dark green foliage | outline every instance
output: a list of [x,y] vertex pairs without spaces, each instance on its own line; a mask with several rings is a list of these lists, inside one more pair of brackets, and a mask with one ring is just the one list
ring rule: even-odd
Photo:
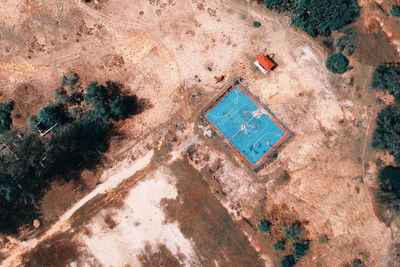
[[271,8],[275,9],[279,11],[285,11],[292,10],[295,6],[295,0],[264,0],[265,6],[267,8]]
[[66,111],[63,105],[59,104],[53,104],[49,103],[39,111],[38,115],[36,120],[41,123],[42,130],[46,130],[53,126],[53,125],[57,123],[57,126],[53,128],[54,131],[58,131],[62,126],[68,122],[68,119]]
[[[7,233],[16,233],[18,227],[26,223],[31,223],[33,216],[39,216],[37,212],[39,207],[37,202],[43,195],[48,185],[57,178],[65,182],[72,177],[79,178],[82,169],[94,167],[99,160],[102,153],[109,148],[109,135],[111,124],[109,124],[110,113],[118,119],[127,117],[142,111],[135,96],[120,96],[119,85],[111,82],[107,83],[107,88],[92,81],[88,88],[85,100],[91,105],[90,109],[85,112],[85,107],[74,106],[67,110],[61,103],[55,104],[48,104],[41,109],[37,117],[31,116],[28,120],[28,125],[32,134],[25,135],[12,131],[5,131],[1,137],[2,144],[5,148],[0,155],[0,232]],[[41,122],[42,130],[46,130],[56,123],[59,125],[58,129],[46,137],[42,137],[37,134],[36,122]],[[12,110],[13,104],[0,105],[5,110]],[[56,97],[65,96],[63,92],[58,91]]]
[[362,266],[363,264],[363,262],[359,259],[355,259],[354,261],[354,265],[357,266]]
[[260,231],[264,232],[268,232],[270,228],[271,224],[269,221],[265,220],[261,220],[261,221],[258,227]]
[[109,103],[110,109],[111,117],[117,120],[122,119],[124,119],[131,115],[132,115],[138,112],[138,100],[136,96],[117,96]]
[[65,90],[62,88],[58,88],[60,89],[56,89],[53,94],[54,94],[54,98],[57,104],[58,103],[63,104],[67,104],[69,99],[67,94]]
[[297,261],[302,257],[305,255],[309,248],[309,244],[310,242],[309,240],[305,240],[303,241],[294,243],[293,245],[295,261]]
[[346,72],[349,68],[349,60],[341,53],[336,53],[329,56],[326,61],[326,65],[327,69],[336,74],[342,74]]
[[11,129],[12,120],[11,113],[11,112],[14,108],[14,103],[15,102],[12,101],[8,102],[0,103],[0,134],[2,134],[7,131]]
[[296,263],[295,258],[293,255],[286,255],[288,256],[284,256],[282,260],[282,267],[293,267],[295,264]]
[[387,209],[400,214],[400,168],[389,166],[380,170],[378,178],[381,182],[380,189],[377,191],[376,196],[379,203],[380,203]]
[[389,63],[387,64],[381,65],[376,68],[373,74],[372,87],[382,91],[387,91],[388,89],[391,95],[395,96],[397,102],[400,103],[400,63]]
[[341,29],[342,27],[355,21],[359,14],[360,9],[356,0],[341,0],[337,1],[327,0],[298,0],[296,3],[295,8],[293,12],[292,23],[303,30],[311,36],[323,35],[328,36],[331,31]]
[[68,72],[60,78],[60,87],[68,86],[71,90],[73,90],[77,88],[78,86],[79,77],[76,73],[70,72]]
[[391,10],[390,13],[393,17],[400,17],[400,6],[396,5],[398,6],[393,5]]
[[84,97],[84,100],[94,106],[100,105],[104,105],[108,100],[108,96],[106,88],[102,85],[99,85],[96,81],[92,81],[87,85],[86,89],[86,93]]
[[261,26],[261,23],[257,21],[254,21],[253,24],[253,26],[257,27]]
[[373,134],[373,138],[372,145],[375,149],[382,151],[388,150],[390,154],[396,156],[396,161],[400,161],[400,108],[397,106],[388,106],[382,109],[378,115],[377,120],[376,128]]
[[274,245],[274,249],[278,251],[283,251],[285,250],[284,246],[285,248],[285,241],[279,240],[281,241],[279,241]]
[[284,234],[286,237],[287,238],[292,241],[296,240],[301,233],[302,231],[301,223],[298,221],[295,222],[289,226],[286,226],[284,230]]

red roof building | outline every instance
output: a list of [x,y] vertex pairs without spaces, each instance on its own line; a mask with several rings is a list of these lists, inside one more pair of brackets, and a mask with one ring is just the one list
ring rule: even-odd
[[263,74],[265,74],[272,69],[275,65],[275,63],[268,58],[268,57],[263,54],[261,54],[254,63],[255,66],[263,72]]

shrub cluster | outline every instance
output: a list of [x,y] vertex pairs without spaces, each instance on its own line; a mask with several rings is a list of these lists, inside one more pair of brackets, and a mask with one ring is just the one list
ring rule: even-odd
[[0,134],[4,133],[6,131],[10,130],[11,128],[12,121],[11,112],[14,108],[14,103],[13,101],[9,101],[11,102],[0,103]]

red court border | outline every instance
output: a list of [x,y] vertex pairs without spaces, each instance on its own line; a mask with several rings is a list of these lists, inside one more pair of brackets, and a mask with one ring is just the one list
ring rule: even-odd
[[[229,144],[239,155],[253,170],[257,170],[268,158],[272,152],[276,151],[281,145],[289,139],[292,135],[272,114],[269,110],[268,110],[246,89],[239,83],[235,83],[229,88],[221,95],[205,110],[201,116],[204,120],[208,122],[213,129]],[[258,162],[254,165],[224,136],[219,130],[206,116],[225,96],[236,87],[237,86],[265,113],[285,134]]]

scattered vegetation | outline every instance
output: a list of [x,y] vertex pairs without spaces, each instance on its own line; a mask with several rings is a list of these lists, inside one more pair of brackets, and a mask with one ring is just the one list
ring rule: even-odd
[[400,17],[400,6],[398,5],[394,5],[391,10],[390,13],[393,17]]
[[283,251],[285,250],[284,245],[285,247],[285,241],[280,240],[274,245],[274,249],[279,251]]
[[257,21],[254,21],[253,24],[253,26],[257,27],[261,26],[261,23]]
[[295,222],[289,226],[286,226],[283,231],[286,238],[292,241],[296,240],[301,233],[302,231],[301,223],[298,221]]
[[344,26],[355,21],[359,14],[360,10],[356,0],[344,0],[340,1],[322,0],[265,0],[265,7],[275,9],[279,11],[291,11],[292,15],[292,22],[296,27],[300,28],[312,37],[319,35],[329,36],[332,31],[340,29]]
[[79,77],[76,73],[70,72],[69,72],[65,74],[60,78],[60,87],[68,86],[71,90],[73,90],[77,88],[79,84],[78,85]]
[[346,26],[341,30],[345,35],[340,36],[336,41],[336,47],[338,48],[339,52],[345,53],[347,56],[351,56],[354,52],[357,47],[358,46],[354,43],[355,33],[352,27],[348,25],[349,26]]
[[372,145],[375,149],[382,151],[388,151],[391,155],[395,156],[397,162],[400,161],[400,107],[393,105],[386,107],[379,112],[377,119],[376,128],[373,134],[373,138]]
[[[27,122],[31,133],[18,132],[10,130],[11,119],[4,123],[4,131],[0,134],[1,145],[5,148],[0,151],[0,232],[7,233],[16,233],[19,226],[32,221],[33,217],[37,216],[38,206],[37,200],[41,198],[47,187],[54,180],[68,181],[72,177],[78,177],[83,169],[92,167],[99,161],[101,154],[108,149],[110,132],[112,125],[109,118],[123,119],[135,114],[141,110],[137,97],[133,95],[129,96],[121,95],[115,84],[110,82],[99,86],[97,82],[91,82],[86,89],[85,105],[77,106],[70,101],[77,97],[71,97],[75,92],[70,95],[61,89],[55,92],[56,103],[49,103],[39,111],[38,116],[31,116]],[[44,130],[52,126],[57,123],[52,133],[42,137],[38,133],[37,129]],[[12,110],[13,104],[9,103],[0,106],[8,113]],[[9,119],[9,114],[4,117]],[[63,101],[59,101],[61,97]]]
[[378,66],[373,73],[372,87],[381,91],[387,91],[395,97],[397,102],[400,103],[400,63],[389,63]]
[[336,53],[329,56],[328,57],[326,61],[326,65],[327,69],[336,74],[342,74],[346,72],[349,68],[349,61],[343,54],[339,52],[340,53]]
[[260,231],[264,232],[268,232],[270,228],[271,224],[269,221],[265,220],[261,220],[261,221],[258,227]]
[[9,101],[11,102],[0,103],[0,134],[2,134],[6,131],[10,130],[11,128],[12,121],[11,112],[14,108],[14,103],[13,101]]

